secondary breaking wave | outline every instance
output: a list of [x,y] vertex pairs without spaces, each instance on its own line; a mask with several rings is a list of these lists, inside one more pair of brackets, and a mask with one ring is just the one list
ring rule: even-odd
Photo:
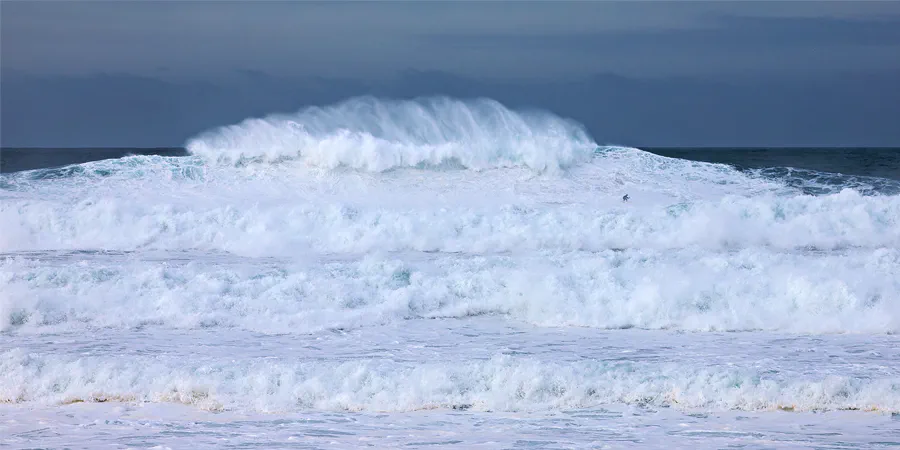
[[[72,250],[93,249],[116,250],[220,250],[247,256],[299,256],[310,252],[355,254],[377,251],[463,252],[476,254],[531,250],[560,251],[598,251],[623,248],[670,249],[697,247],[714,251],[759,246],[785,250],[837,250],[856,247],[875,248],[900,246],[900,197],[865,197],[851,190],[827,196],[798,196],[728,197],[714,201],[682,202],[648,208],[628,208],[620,206],[562,205],[526,203],[521,204],[424,206],[365,205],[298,198],[297,205],[256,200],[248,204],[205,205],[180,200],[176,203],[137,202],[123,198],[97,198],[65,202],[38,200],[7,201],[0,205],[0,251]],[[189,192],[180,195],[192,199]]]
[[457,165],[471,169],[523,166],[539,171],[554,171],[588,159],[597,147],[581,125],[541,111],[511,111],[496,101],[485,99],[465,101],[441,97],[401,101],[365,97],[351,99],[333,106],[308,108],[292,115],[275,115],[260,119],[249,119],[239,124],[212,130],[187,142],[189,152],[220,163],[241,165],[251,163],[269,163],[298,159],[309,165],[331,169],[343,166],[377,172],[403,167]]
[[0,304],[0,331],[60,332],[97,328],[141,328],[149,326],[186,329],[237,328],[263,333],[314,333],[330,329],[351,329],[417,319],[494,315],[541,326],[575,326],[611,329],[630,328],[696,330],[762,330],[822,333],[866,332],[891,333],[900,331],[900,253],[895,249],[841,253],[774,253],[758,249],[720,254],[697,249],[665,252],[641,251],[609,251],[593,254],[415,257],[314,260],[307,263],[266,261],[247,266],[245,259],[198,263],[190,256],[169,255],[165,262],[131,262],[127,256],[66,258],[55,264],[51,255],[39,255],[35,261],[9,257],[0,267],[0,290],[7,299]]
[[499,355],[489,360],[444,363],[412,364],[389,361],[310,362],[262,361],[248,362],[216,361],[189,365],[157,359],[125,360],[97,357],[70,358],[29,355],[17,349],[0,353],[0,402],[61,404],[81,402],[178,402],[213,411],[224,410],[277,412],[302,410],[395,412],[429,409],[455,409],[489,411],[529,411],[595,407],[612,403],[685,409],[766,411],[779,409],[797,411],[850,410],[900,412],[900,378],[858,378],[835,376],[807,379],[733,368],[699,368],[619,362],[584,361],[572,363],[554,363]]

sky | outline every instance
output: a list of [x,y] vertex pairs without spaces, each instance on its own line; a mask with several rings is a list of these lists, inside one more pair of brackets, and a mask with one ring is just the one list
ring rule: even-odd
[[900,145],[900,88],[900,1],[677,1],[403,1],[326,2],[150,1],[10,1],[0,2],[0,143],[5,146],[175,146],[205,129],[268,113],[285,112],[357,95],[404,97],[437,94],[492,97],[514,106],[545,108],[581,121],[598,140],[627,145],[663,146]]

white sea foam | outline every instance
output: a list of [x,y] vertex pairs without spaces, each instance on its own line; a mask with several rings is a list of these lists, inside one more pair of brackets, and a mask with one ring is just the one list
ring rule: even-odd
[[637,406],[605,406],[599,408],[525,413],[433,410],[385,414],[377,412],[339,413],[323,411],[274,414],[229,412],[204,413],[191,406],[169,403],[81,403],[63,406],[0,405],[6,433],[0,437],[0,443],[14,448],[32,446],[36,440],[48,448],[78,447],[87,449],[117,447],[125,442],[134,447],[161,448],[220,449],[225,438],[234,447],[355,449],[365,445],[377,448],[514,448],[526,445],[577,450],[597,449],[599,442],[608,449],[663,448],[674,450],[711,450],[739,446],[755,448],[829,448],[838,445],[853,448],[876,448],[896,440],[896,419],[887,414],[860,413],[855,411],[770,413],[739,411],[685,414],[672,408],[644,408]]

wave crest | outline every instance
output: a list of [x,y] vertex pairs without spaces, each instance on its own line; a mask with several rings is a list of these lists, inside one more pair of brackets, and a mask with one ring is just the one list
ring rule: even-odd
[[225,164],[275,163],[287,160],[300,160],[308,165],[331,169],[343,167],[375,172],[404,167],[458,166],[478,170],[501,167],[525,166],[537,171],[557,171],[589,158],[598,147],[579,123],[545,112],[537,111],[513,111],[496,101],[488,99],[460,100],[443,97],[419,98],[411,100],[383,100],[370,97],[359,97],[326,107],[311,107],[290,115],[274,115],[246,120],[238,124],[211,130],[190,140],[186,145],[190,153]]

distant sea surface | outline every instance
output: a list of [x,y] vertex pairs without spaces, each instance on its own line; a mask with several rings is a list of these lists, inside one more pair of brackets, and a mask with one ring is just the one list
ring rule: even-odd
[[466,101],[443,98],[395,101],[364,98],[202,132],[178,149],[2,149],[0,167],[0,443],[13,447],[306,448],[880,448],[900,445],[900,151],[893,149],[645,149],[598,145],[579,124],[548,113],[514,111],[490,100]]
[[[900,147],[894,148],[878,147],[874,148],[764,147],[645,147],[641,150],[662,156],[681,159],[731,165],[739,169],[796,168],[829,173],[878,177],[900,180]],[[132,155],[189,156],[188,149],[181,147],[138,148],[20,148],[5,147],[0,150],[0,172],[10,172],[58,167],[106,159],[120,158]]]

